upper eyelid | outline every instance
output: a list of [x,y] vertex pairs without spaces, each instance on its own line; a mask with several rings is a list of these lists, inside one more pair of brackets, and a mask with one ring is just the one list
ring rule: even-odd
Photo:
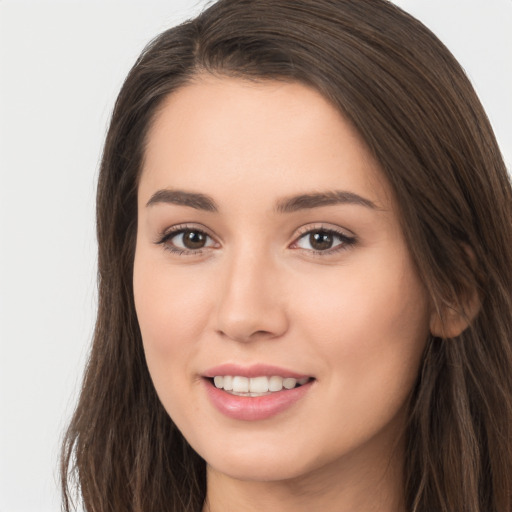
[[183,224],[179,224],[168,227],[162,231],[158,235],[158,240],[163,240],[187,230],[195,230],[201,232],[205,234],[211,238],[217,241],[218,237],[212,234],[212,233],[206,226],[199,224],[193,223],[189,224],[185,223]]
[[349,238],[356,238],[356,235],[352,231],[342,227],[328,223],[315,223],[313,224],[309,224],[302,226],[296,230],[294,236],[293,240],[295,241],[299,238],[305,234],[316,231],[324,231],[336,233],[345,236]]

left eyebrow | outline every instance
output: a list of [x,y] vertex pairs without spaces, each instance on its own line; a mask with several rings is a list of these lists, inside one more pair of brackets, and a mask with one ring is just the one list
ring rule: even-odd
[[290,213],[305,209],[310,209],[325,206],[340,204],[348,204],[357,205],[377,210],[379,209],[375,203],[370,200],[359,195],[348,191],[330,191],[328,192],[303,194],[283,199],[277,202],[275,209],[279,213]]
[[147,207],[160,203],[174,204],[193,208],[210,212],[217,212],[218,208],[214,200],[210,197],[204,194],[191,192],[180,190],[162,189],[154,193],[146,204]]

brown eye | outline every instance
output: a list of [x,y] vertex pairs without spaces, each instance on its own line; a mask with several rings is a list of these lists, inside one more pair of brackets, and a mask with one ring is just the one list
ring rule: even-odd
[[295,241],[295,247],[314,253],[322,253],[330,254],[338,250],[345,249],[356,244],[356,238],[334,230],[326,229],[313,229],[306,232]]
[[182,242],[183,246],[187,249],[195,250],[199,249],[204,248],[207,242],[208,236],[204,233],[200,231],[194,230],[185,230],[182,234]]
[[216,246],[215,241],[205,232],[199,229],[187,228],[173,230],[167,234],[160,240],[156,243],[163,245],[165,249],[175,253],[179,253],[180,255],[193,254],[196,252],[200,252],[204,249],[212,248]]
[[320,231],[315,232],[311,232],[309,235],[309,243],[311,247],[315,250],[321,251],[330,249],[332,247],[334,238],[332,232]]

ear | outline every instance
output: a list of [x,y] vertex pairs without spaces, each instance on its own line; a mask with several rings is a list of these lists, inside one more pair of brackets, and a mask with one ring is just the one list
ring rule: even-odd
[[475,289],[470,294],[461,300],[459,300],[457,305],[450,304],[446,304],[439,308],[435,308],[431,315],[430,322],[430,331],[433,336],[443,338],[454,338],[460,335],[472,322],[479,313],[481,306],[480,299]]

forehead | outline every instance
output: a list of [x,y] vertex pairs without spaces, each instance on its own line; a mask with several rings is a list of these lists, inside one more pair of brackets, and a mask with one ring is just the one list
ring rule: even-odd
[[373,202],[385,209],[390,203],[391,194],[377,163],[355,129],[324,97],[315,90],[300,83],[272,81],[252,81],[236,78],[223,78],[204,76],[171,94],[158,110],[148,134],[145,158],[138,195],[148,198],[156,190],[164,188],[190,189],[232,200],[230,193],[235,186],[250,191],[248,199],[258,197],[260,202],[273,195],[290,195],[307,191],[319,191],[339,189],[370,195]]

